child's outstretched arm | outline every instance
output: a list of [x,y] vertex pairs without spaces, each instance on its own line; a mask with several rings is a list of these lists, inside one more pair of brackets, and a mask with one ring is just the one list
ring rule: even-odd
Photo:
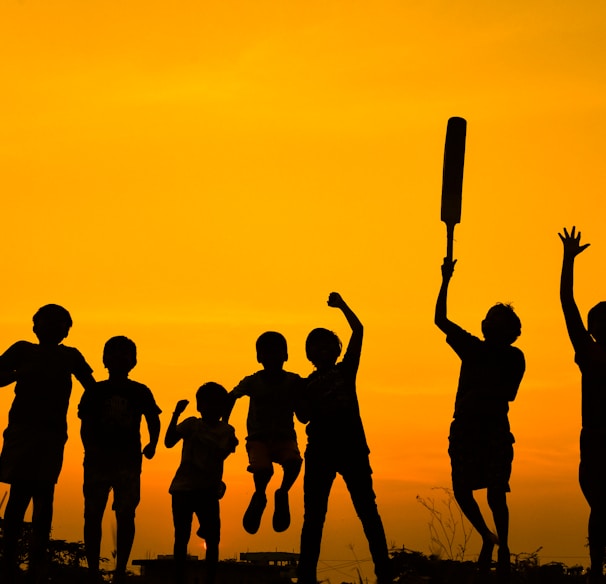
[[178,419],[181,414],[185,409],[190,401],[186,400],[181,400],[177,402],[168,427],[165,436],[164,443],[167,448],[171,448],[177,444],[181,437],[177,431],[177,427]]
[[574,279],[574,263],[576,256],[586,249],[590,244],[580,244],[581,232],[576,232],[574,225],[570,233],[565,228],[562,233],[557,233],[563,244],[563,258],[560,285],[560,298],[568,333],[571,341],[575,350],[586,340],[589,334],[583,323],[581,316],[574,297],[573,287]]
[[243,395],[235,388],[228,393],[224,414],[221,416],[221,420],[228,423],[237,399]]
[[328,299],[328,306],[340,309],[345,317],[352,331],[352,335],[348,344],[347,352],[351,352],[351,350],[361,352],[364,328],[361,322],[357,316],[343,299],[339,293],[335,292],[331,292]]
[[143,455],[148,459],[152,459],[155,454],[160,432],[160,419],[158,412],[144,414],[149,434],[149,442],[143,449]]
[[457,260],[452,260],[445,257],[441,268],[442,274],[442,281],[436,303],[434,321],[438,328],[448,335],[457,325],[448,319],[447,314],[447,298],[449,282],[453,274],[455,265]]

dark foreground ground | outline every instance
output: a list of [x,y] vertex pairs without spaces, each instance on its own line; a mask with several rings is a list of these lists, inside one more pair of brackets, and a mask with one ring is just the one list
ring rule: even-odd
[[[421,553],[403,549],[392,553],[396,575],[394,582],[398,584],[505,584],[504,580],[498,577],[494,568],[487,574],[478,574],[475,562],[461,562],[428,557]],[[523,560],[516,559],[511,566],[510,584],[586,584],[587,575],[581,566],[569,567],[560,563],[549,563],[541,565],[539,558],[532,556]],[[292,569],[274,568],[267,571],[248,570],[238,571],[237,577],[230,569],[229,562],[221,562],[217,584],[292,584]],[[54,565],[49,576],[49,584],[87,584],[87,570],[80,566]],[[130,574],[124,584],[171,584],[172,579],[165,574],[150,574],[143,575]],[[342,581],[331,579],[330,584],[374,584],[371,580]],[[186,584],[205,584],[203,570]],[[111,571],[106,575],[107,583],[111,582]],[[23,583],[27,582],[24,576]]]

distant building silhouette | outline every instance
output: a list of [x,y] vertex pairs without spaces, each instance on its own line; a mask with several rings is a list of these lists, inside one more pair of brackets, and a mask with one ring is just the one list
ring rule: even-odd
[[[219,562],[216,578],[216,584],[290,584],[299,558],[299,554],[286,552],[246,552],[240,554],[240,561],[230,560]],[[133,560],[132,564],[141,567],[141,575],[145,580],[145,584],[164,584],[173,580],[174,574],[174,564],[172,555],[160,555],[155,559],[139,559]],[[185,566],[185,584],[206,584],[206,575],[205,560],[201,560],[196,556],[188,556]]]

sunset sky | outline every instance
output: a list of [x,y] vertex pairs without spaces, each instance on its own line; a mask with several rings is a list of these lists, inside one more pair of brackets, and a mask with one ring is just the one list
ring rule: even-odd
[[[138,343],[139,363],[131,377],[150,386],[162,411],[164,431],[177,399],[193,398],[199,384],[212,379],[230,388],[257,368],[253,344],[261,331],[280,330],[289,341],[288,369],[306,376],[312,369],[304,354],[305,335],[316,326],[332,327],[345,342],[349,334],[343,316],[325,305],[330,290],[339,291],[364,322],[366,335],[357,387],[369,442],[378,502],[390,544],[429,552],[428,514],[415,497],[440,496],[432,488],[451,484],[446,442],[460,363],[432,321],[446,239],[439,206],[446,119],[460,115],[468,120],[462,221],[455,231],[456,268],[449,301],[449,317],[477,335],[486,309],[496,301],[512,301],[524,324],[518,345],[526,354],[527,372],[509,415],[517,443],[510,494],[512,553],[540,551],[541,560],[588,564],[585,544],[588,509],[577,484],[580,379],[559,307],[560,229],[575,224],[592,245],[577,261],[576,294],[582,314],[606,295],[606,141],[606,4],[601,0],[426,1],[248,0],[1,0],[0,5],[0,180],[4,249],[1,351],[18,339],[34,340],[30,319],[39,306],[53,301],[69,308],[75,323],[66,343],[81,349],[100,380],[106,377],[101,360],[102,345],[111,336],[124,333]],[[240,522],[253,488],[244,450],[246,401],[240,401],[231,417],[242,445],[226,463],[221,556],[228,559],[244,551],[298,551],[302,511],[302,480],[292,490],[292,528],[280,535],[272,532],[270,507],[257,536],[246,535]],[[160,448],[154,461],[145,461],[133,559],[173,552],[169,489],[181,450]],[[325,532],[320,577],[351,579],[355,563],[369,578],[372,570],[363,533],[341,481],[333,489]],[[82,453],[75,410],[83,389],[75,382],[64,469],[56,490],[54,538],[82,540]],[[0,391],[0,425],[4,428],[13,393],[11,386]],[[105,523],[104,553],[113,549],[110,512]],[[470,558],[479,552],[480,541],[475,535],[467,549]],[[193,536],[189,552],[199,554],[200,541]],[[304,428],[299,424],[300,447],[305,448]]]

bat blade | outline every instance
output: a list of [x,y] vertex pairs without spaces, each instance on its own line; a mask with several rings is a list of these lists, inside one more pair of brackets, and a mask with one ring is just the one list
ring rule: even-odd
[[460,222],[461,218],[463,171],[464,167],[467,121],[462,117],[452,117],[448,120],[444,152],[441,210],[441,219],[450,229],[454,229],[454,225]]

